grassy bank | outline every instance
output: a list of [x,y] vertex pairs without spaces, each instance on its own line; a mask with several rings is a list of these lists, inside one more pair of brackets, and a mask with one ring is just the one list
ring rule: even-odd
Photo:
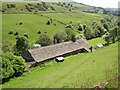
[[65,58],[65,61],[61,63],[57,63],[53,61],[48,63],[47,63],[45,67],[38,67],[34,68],[31,72],[26,73],[22,76],[17,78],[12,79],[4,84],[3,83],[3,88],[29,88],[27,87],[34,88],[71,88],[90,87],[106,80],[110,80],[112,78],[117,76],[118,72],[118,50],[118,45],[116,42],[115,44],[111,44],[110,46],[99,49],[95,52],[91,53],[87,53],[79,54],[71,56]]

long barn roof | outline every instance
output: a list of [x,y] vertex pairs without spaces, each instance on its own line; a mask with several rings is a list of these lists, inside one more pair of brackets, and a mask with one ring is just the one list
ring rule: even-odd
[[89,52],[90,51],[88,47],[89,47],[88,43],[83,39],[80,39],[76,40],[76,42],[70,41],[66,42],[53,45],[46,46],[38,48],[36,48],[28,50],[32,57],[36,62],[39,62],[52,58],[62,55],[76,51],[80,49],[84,49],[83,48],[87,50]]

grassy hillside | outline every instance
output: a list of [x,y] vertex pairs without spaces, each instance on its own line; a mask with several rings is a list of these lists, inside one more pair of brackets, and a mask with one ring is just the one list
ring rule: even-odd
[[[92,21],[95,21],[99,23],[102,18],[103,17],[101,17],[97,14],[89,14],[81,12],[77,13],[60,13],[62,12],[56,13],[51,13],[43,12],[40,14],[3,14],[2,17],[2,23],[3,39],[4,41],[8,41],[8,40],[13,43],[15,43],[15,37],[16,36],[12,35],[7,34],[11,31],[20,33],[19,34],[19,35],[23,35],[24,33],[28,33],[30,42],[32,43],[32,42],[36,41],[39,35],[36,33],[39,31],[43,32],[42,33],[46,32],[52,36],[59,30],[65,30],[65,25],[64,25],[60,23],[59,22],[59,21],[65,23],[66,25],[70,23],[70,21],[72,21],[74,29],[75,29],[76,33],[77,33],[78,24],[80,23],[82,24],[86,24],[87,26],[91,26]],[[50,25],[46,25],[47,22],[50,18],[53,19],[53,23]],[[19,25],[20,22],[24,23],[21,25]],[[55,23],[56,25],[56,26],[54,25]]]
[[[46,63],[45,66],[39,67],[34,68],[31,72],[26,73],[22,76],[17,78],[12,79],[4,84],[3,83],[3,88],[42,88],[77,88],[84,87],[82,88],[88,87],[92,87],[97,84],[106,80],[109,80],[113,78],[117,77],[118,71],[118,45],[116,42],[115,44],[111,44],[110,46],[102,48],[103,49],[98,49],[96,52],[79,54],[71,56],[65,58],[65,61],[61,63],[51,62]],[[117,81],[113,81],[116,83],[112,84],[111,88],[116,87],[117,87]],[[91,42],[92,44],[92,41]]]

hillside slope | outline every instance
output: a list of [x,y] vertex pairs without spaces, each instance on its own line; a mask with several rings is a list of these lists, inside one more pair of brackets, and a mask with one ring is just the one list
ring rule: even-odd
[[[99,49],[95,52],[91,53],[87,53],[70,56],[65,58],[65,61],[61,63],[49,62],[45,64],[45,68],[44,65],[41,67],[37,67],[30,72],[27,73],[20,77],[16,78],[15,78],[4,84],[3,83],[3,88],[42,88],[85,88],[92,87],[97,84],[106,80],[109,80],[113,78],[117,77],[118,73],[118,44],[116,43],[106,47]],[[112,88],[116,88],[117,86],[117,81],[110,87]],[[27,80],[27,84],[26,82]]]
[[[40,10],[39,12],[35,13],[33,12],[36,10],[32,10],[32,12],[29,12],[26,8],[25,10],[25,5],[28,5],[33,7],[35,5],[40,5],[35,2],[34,3],[18,2],[14,2],[10,3],[8,2],[4,2],[3,5],[3,10],[5,10],[2,15],[2,26],[3,40],[4,42],[8,41],[14,44],[16,36],[13,35],[17,32],[20,34],[18,35],[24,35],[24,33],[27,33],[29,35],[29,39],[31,43],[33,43],[38,39],[39,35],[37,34],[39,30],[42,33],[47,32],[52,37],[57,31],[61,31],[65,30],[65,26],[69,24],[70,24],[71,21],[75,30],[75,32],[79,34],[77,28],[79,23],[82,24],[86,24],[86,25],[91,27],[93,21],[98,23],[98,25],[103,18],[100,14],[96,13],[87,13],[79,11],[79,9],[88,8],[90,7],[78,4],[66,3],[65,4],[64,6],[59,6],[64,4],[62,3],[49,3],[45,4],[49,7],[51,6],[56,9],[54,10],[48,10],[44,11]],[[70,6],[71,5],[73,5],[72,8],[78,7],[80,7],[72,11],[69,11]],[[46,23],[51,19],[54,21],[50,25],[46,25]],[[7,8],[8,3],[9,5],[13,4],[13,7],[15,4],[15,8]],[[12,35],[7,34],[11,31],[13,31],[14,34]],[[69,6],[68,8],[65,8],[65,5]],[[22,22],[22,25],[19,25],[20,22]]]

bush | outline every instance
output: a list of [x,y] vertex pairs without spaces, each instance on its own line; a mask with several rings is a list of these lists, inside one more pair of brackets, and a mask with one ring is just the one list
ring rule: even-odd
[[17,31],[14,35],[16,36],[20,34],[18,33]]
[[7,34],[13,34],[13,31],[11,31]]
[[17,39],[15,46],[15,51],[16,49],[15,53],[16,55],[20,55],[25,51],[30,48],[29,42],[27,38],[23,36],[15,38]]
[[40,34],[39,38],[36,43],[40,44],[41,46],[45,46],[53,44],[53,40],[52,39],[48,34],[45,33],[41,33],[43,34]]
[[84,36],[87,38],[85,39],[91,39],[92,37],[91,27],[90,29],[88,26],[84,32]]
[[103,23],[103,27],[109,31],[109,25],[105,23],[104,25]]
[[73,29],[73,25],[71,24],[69,24],[64,27],[67,28]]
[[51,23],[51,21],[49,19],[48,22],[45,24],[50,25]]
[[76,34],[74,30],[70,29],[66,29],[65,31],[67,35],[67,41],[72,40],[73,36],[76,36]]
[[26,66],[25,61],[21,56],[16,56],[12,53],[10,52],[8,53],[3,53],[2,56],[2,79],[6,79],[11,77],[12,76],[17,76],[22,75],[25,70]]
[[38,34],[41,34],[41,31],[38,31]]
[[110,43],[110,35],[105,35],[103,39],[105,40],[107,45],[111,44]]
[[24,36],[27,38],[29,38],[29,35],[26,33],[24,33]]
[[11,63],[13,66],[14,72],[14,76],[18,76],[22,75],[25,70],[26,66],[25,61],[21,56],[14,56],[13,61],[12,59]]
[[83,27],[84,31],[86,29],[87,25],[84,24]]
[[2,76],[1,74],[2,79],[5,79],[11,77],[14,73],[13,67],[11,63],[9,58],[8,57],[4,52],[2,55]]
[[80,24],[78,24],[78,29],[76,30],[82,31],[83,30],[83,26]]
[[54,43],[59,43],[63,42],[67,40],[67,33],[64,31],[58,31],[54,36]]

